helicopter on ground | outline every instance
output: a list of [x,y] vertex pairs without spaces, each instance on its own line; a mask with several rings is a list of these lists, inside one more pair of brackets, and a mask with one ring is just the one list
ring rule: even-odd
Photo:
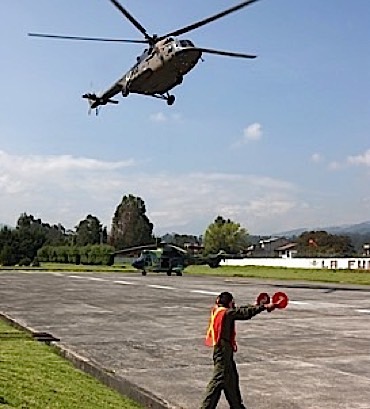
[[139,257],[132,262],[132,266],[141,272],[144,277],[149,272],[159,273],[164,272],[170,277],[173,273],[178,276],[182,276],[184,269],[190,265],[208,265],[212,268],[217,268],[222,260],[225,258],[224,252],[220,251],[219,254],[206,256],[192,254],[184,248],[168,243],[160,243],[158,244],[146,245],[128,248],[114,252],[114,256],[122,256],[135,254],[139,254]]
[[36,33],[28,33],[28,36],[57,39],[99,41],[129,43],[143,43],[149,45],[138,58],[134,66],[130,69],[108,89],[99,95],[95,93],[86,93],[81,96],[89,101],[90,109],[95,109],[97,115],[99,106],[110,104],[118,104],[117,100],[111,99],[120,92],[124,98],[133,93],[145,95],[166,100],[168,105],[172,105],[175,101],[175,96],[169,93],[171,89],[182,83],[184,75],[194,68],[204,53],[233,57],[254,59],[255,55],[232,52],[199,47],[195,46],[192,41],[185,39],[176,39],[176,37],[196,29],[252,4],[259,0],[247,0],[214,15],[161,36],[148,34],[145,28],[116,0],[109,0],[143,35],[145,39],[135,40],[73,36]]

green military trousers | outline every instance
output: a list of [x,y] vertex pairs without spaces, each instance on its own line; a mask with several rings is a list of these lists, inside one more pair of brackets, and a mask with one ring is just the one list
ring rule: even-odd
[[221,344],[214,347],[213,357],[214,365],[213,375],[207,387],[205,397],[201,406],[201,409],[214,409],[216,408],[222,392],[223,390],[231,409],[246,409],[243,404],[239,386],[239,377],[233,355],[232,347],[229,342],[223,341],[221,339]]

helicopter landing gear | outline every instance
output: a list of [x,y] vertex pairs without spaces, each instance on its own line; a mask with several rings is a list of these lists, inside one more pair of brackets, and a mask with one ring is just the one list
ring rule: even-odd
[[167,105],[171,106],[172,105],[174,104],[175,100],[175,96],[173,95],[167,95],[166,99],[167,101]]
[[126,87],[122,88],[122,89],[121,93],[123,97],[127,97],[129,95],[129,91],[127,87]]
[[167,104],[168,105],[170,106],[174,104],[175,100],[175,96],[174,95],[170,95],[168,92],[164,94],[151,94],[149,95],[155,98],[166,100]]

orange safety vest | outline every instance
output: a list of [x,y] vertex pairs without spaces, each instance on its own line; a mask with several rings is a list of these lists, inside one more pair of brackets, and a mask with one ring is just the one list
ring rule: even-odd
[[[218,344],[221,338],[221,334],[223,321],[227,308],[223,307],[216,306],[211,309],[211,314],[205,340],[205,346],[213,347]],[[231,335],[231,342],[234,352],[237,350],[235,326]]]

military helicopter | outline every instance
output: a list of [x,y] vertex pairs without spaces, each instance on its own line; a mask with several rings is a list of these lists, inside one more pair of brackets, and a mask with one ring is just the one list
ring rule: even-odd
[[58,39],[96,41],[130,43],[144,43],[149,45],[138,58],[134,66],[130,69],[108,89],[99,95],[95,93],[86,93],[81,96],[89,101],[90,109],[95,109],[97,115],[99,106],[110,104],[118,104],[117,100],[111,99],[120,92],[124,98],[133,93],[145,95],[166,100],[168,105],[172,105],[175,101],[175,96],[169,93],[171,89],[182,83],[184,75],[194,68],[204,53],[232,57],[252,59],[257,56],[247,54],[217,50],[195,46],[192,41],[185,39],[176,39],[176,37],[196,29],[252,4],[259,0],[247,0],[214,15],[161,36],[148,34],[146,30],[117,0],[109,0],[136,28],[144,36],[144,40],[136,40],[72,36],[36,33],[28,33],[28,36]]
[[160,244],[147,245],[128,248],[114,252],[115,256],[121,256],[133,254],[141,254],[132,263],[133,267],[141,272],[143,276],[147,275],[147,272],[152,272],[159,273],[163,272],[170,276],[174,273],[178,276],[182,276],[184,269],[190,265],[208,265],[212,268],[217,268],[225,256],[221,250],[218,254],[205,257],[200,255],[193,255],[183,248],[172,244],[164,243],[158,243]]

